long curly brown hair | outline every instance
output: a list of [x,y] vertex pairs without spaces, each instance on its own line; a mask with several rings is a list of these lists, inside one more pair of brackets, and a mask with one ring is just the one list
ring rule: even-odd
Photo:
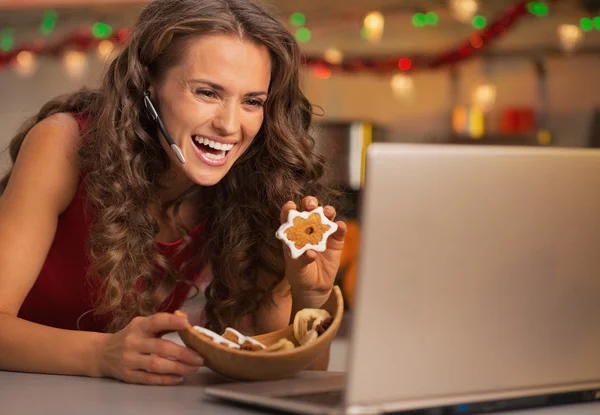
[[[11,142],[10,151],[13,162],[29,129],[42,119],[58,112],[77,112],[87,115],[89,127],[80,149],[80,156],[86,191],[97,218],[87,244],[92,265],[88,273],[103,280],[104,290],[96,309],[99,314],[109,313],[113,317],[107,331],[116,331],[128,323],[134,315],[150,315],[169,296],[181,275],[156,248],[157,220],[150,214],[149,205],[159,203],[160,182],[169,168],[168,157],[159,143],[157,131],[143,111],[143,93],[148,87],[148,77],[159,80],[182,59],[188,41],[199,36],[210,34],[232,35],[264,46],[269,50],[272,63],[272,73],[263,124],[252,145],[219,183],[211,187],[195,187],[174,202],[175,211],[188,196],[201,200],[200,213],[205,223],[202,248],[193,260],[212,264],[213,280],[205,291],[207,326],[219,332],[227,326],[238,326],[242,316],[253,316],[260,307],[271,302],[273,289],[284,277],[284,261],[282,245],[275,237],[281,206],[290,199],[299,204],[304,195],[314,195],[326,203],[335,193],[321,182],[324,171],[324,160],[314,152],[314,140],[309,133],[313,107],[300,90],[299,79],[300,50],[293,36],[262,6],[250,0],[153,0],[142,11],[123,50],[111,63],[98,90],[83,90],[51,101],[26,123]],[[164,271],[164,277],[156,278],[156,266]],[[10,176],[10,171],[0,184],[2,191]],[[185,239],[188,230],[180,226],[181,235]],[[136,289],[140,283],[145,287],[142,293]]]

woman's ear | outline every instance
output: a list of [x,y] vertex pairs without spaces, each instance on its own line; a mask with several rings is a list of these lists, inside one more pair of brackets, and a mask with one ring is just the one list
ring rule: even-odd
[[155,89],[152,84],[151,79],[148,68],[147,66],[144,66],[145,77],[146,85],[148,85],[147,88],[148,91],[150,91],[151,96],[155,96],[156,92]]

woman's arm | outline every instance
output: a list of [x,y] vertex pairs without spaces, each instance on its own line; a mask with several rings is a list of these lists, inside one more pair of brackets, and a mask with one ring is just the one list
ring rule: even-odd
[[182,375],[195,372],[201,363],[200,357],[193,351],[166,340],[156,338],[157,333],[182,329],[187,322],[169,313],[160,313],[147,317],[137,317],[122,330],[115,334],[109,334],[63,330],[29,322],[17,317],[19,309],[38,276],[54,238],[59,215],[67,208],[75,194],[79,179],[78,149],[80,142],[79,128],[74,118],[68,114],[56,114],[42,121],[29,132],[22,146],[7,187],[0,199],[0,240],[5,242],[0,254],[0,370],[112,377],[134,383],[163,384],[176,384],[182,381]]
[[[318,308],[322,306],[328,298],[307,298],[301,293],[292,293],[289,284],[285,278],[273,291],[274,305],[265,305],[258,310],[255,320],[255,329],[258,334],[266,333],[278,330],[285,327],[291,323],[296,312],[303,308]],[[329,363],[330,346],[307,370],[327,370]]]
[[86,375],[99,375],[94,356],[102,334],[60,330],[18,319],[17,315],[24,299],[33,285],[44,263],[55,234],[58,217],[71,202],[77,187],[79,172],[77,152],[80,142],[80,132],[76,121],[71,115],[62,113],[48,117],[32,128],[24,140],[7,186],[0,199],[0,240],[4,241],[3,248],[0,252],[0,340],[0,369],[22,371]]
[[292,310],[292,299],[289,285],[285,279],[274,288],[272,295],[273,297],[273,304],[263,304],[256,314],[254,321],[254,328],[257,334],[262,334],[278,330],[283,328],[290,324],[293,319]]

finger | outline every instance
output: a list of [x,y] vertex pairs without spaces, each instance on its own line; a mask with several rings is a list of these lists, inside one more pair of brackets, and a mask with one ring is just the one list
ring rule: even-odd
[[128,370],[123,377],[123,381],[130,383],[153,385],[175,385],[180,384],[184,381],[183,377],[175,375],[167,375],[161,374],[151,373],[141,370]]
[[330,221],[334,221],[337,213],[335,208],[333,206],[327,205],[323,208],[324,214]]
[[150,355],[151,354],[161,357],[175,360],[197,368],[203,364],[203,360],[201,356],[191,349],[179,345],[171,341],[157,338],[151,338],[147,339],[143,339],[138,349],[138,352]]
[[288,201],[282,207],[280,219],[282,223],[287,222],[290,210],[295,210],[296,208],[296,204],[292,201]]
[[347,232],[347,226],[345,222],[341,221],[337,221],[336,224],[338,228],[329,238],[327,242],[327,249],[336,249],[340,250],[343,249],[345,237]]
[[150,355],[138,354],[132,364],[134,369],[139,369],[154,373],[163,374],[178,375],[182,376],[187,374],[196,373],[198,369],[198,366],[187,365],[181,362],[154,355]]
[[138,327],[145,333],[152,336],[164,331],[176,331],[185,329],[187,327],[188,323],[186,318],[169,313],[158,313],[147,317],[143,317]]
[[307,250],[300,256],[296,259],[292,259],[300,266],[298,267],[304,267],[312,263],[317,259],[318,255],[316,251],[312,250]]
[[302,201],[302,205],[305,210],[310,211],[318,207],[318,199],[312,196],[306,196]]
[[316,251],[312,250],[308,250],[304,253],[303,258],[306,264],[307,265],[313,262],[317,259],[318,255],[318,254]]

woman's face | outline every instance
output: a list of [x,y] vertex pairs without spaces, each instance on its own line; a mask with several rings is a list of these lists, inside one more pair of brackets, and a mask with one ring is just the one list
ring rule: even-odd
[[169,70],[161,84],[150,88],[152,98],[171,138],[182,150],[186,163],[180,163],[161,134],[161,142],[171,161],[172,170],[179,176],[199,185],[211,186],[219,182],[231,168],[233,164],[248,148],[261,127],[264,117],[264,104],[267,98],[271,72],[271,62],[268,50],[264,47],[235,37],[223,35],[209,35],[190,41],[181,62]]

